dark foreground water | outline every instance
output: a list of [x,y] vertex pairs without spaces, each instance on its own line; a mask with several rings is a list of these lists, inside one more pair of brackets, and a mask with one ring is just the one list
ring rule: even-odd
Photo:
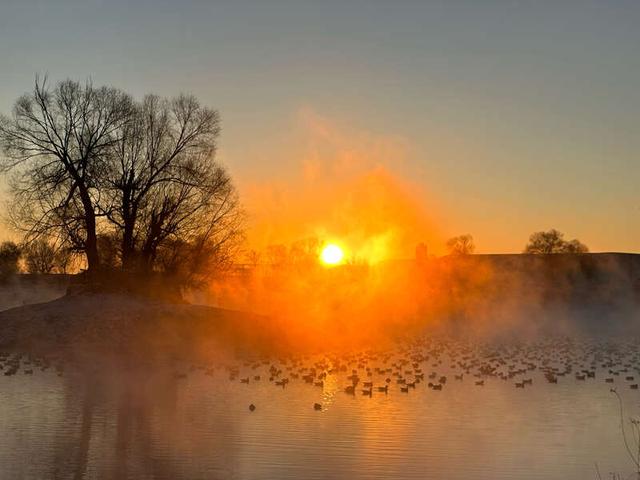
[[[67,368],[61,377],[52,366],[44,370],[22,362],[16,375],[0,375],[0,479],[94,478],[134,479],[427,479],[597,479],[596,463],[604,479],[616,471],[625,477],[635,470],[623,445],[618,399],[609,389],[615,386],[623,399],[626,418],[640,413],[640,396],[626,377],[638,375],[633,346],[622,351],[558,345],[535,350],[499,351],[435,351],[416,358],[414,350],[382,354],[357,354],[332,364],[331,358],[311,357],[285,361],[231,362],[226,367],[182,366],[151,372],[124,368],[80,374]],[[353,396],[344,392],[354,369],[360,379]],[[582,367],[595,370],[594,378],[576,379]],[[438,382],[444,374],[448,378],[440,391],[428,387],[428,382]],[[371,396],[361,394],[367,380],[375,384]],[[554,367],[559,383],[549,383],[545,377]],[[496,370],[482,376],[482,365],[498,365]],[[390,378],[388,394],[375,390]],[[532,384],[516,389],[515,382],[530,378]],[[413,382],[417,374],[419,383],[412,389],[397,381]],[[310,384],[302,378],[311,371],[314,377]],[[274,384],[285,377],[289,380],[284,387]],[[512,378],[502,379],[509,371],[515,372]],[[462,373],[462,381],[453,376]]]

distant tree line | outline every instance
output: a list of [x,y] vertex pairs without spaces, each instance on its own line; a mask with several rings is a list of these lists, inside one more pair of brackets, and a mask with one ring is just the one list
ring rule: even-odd
[[[582,253],[589,253],[588,247],[577,239],[569,240],[564,240],[564,234],[555,229],[551,229],[547,231],[534,232],[529,238],[529,242],[524,248],[523,253],[531,254]],[[447,249],[450,255],[467,255],[472,254],[475,250],[475,245],[472,235],[466,234],[450,238],[446,243]]]
[[69,273],[73,268],[73,257],[72,252],[62,249],[57,249],[51,244],[43,240],[38,240],[22,246],[10,241],[5,241],[0,244],[0,279],[6,279],[10,276],[22,271],[27,273],[38,274]]
[[254,268],[259,266],[274,267],[279,269],[286,268],[295,268],[303,270],[312,268],[318,264],[318,260],[323,244],[319,238],[312,237],[292,241],[290,244],[272,244],[267,246],[261,251],[254,249],[245,252],[244,259],[245,264]]
[[45,79],[36,78],[34,90],[18,98],[10,115],[0,115],[1,170],[10,173],[10,224],[23,233],[23,244],[34,269],[45,270],[60,251],[79,256],[89,275],[108,270],[138,273],[162,272],[183,283],[196,283],[212,272],[230,262],[242,236],[242,217],[237,194],[229,174],[215,159],[216,145],[220,130],[220,119],[217,111],[201,105],[195,97],[184,94],[170,99],[148,94],[138,101],[122,90],[69,80],[50,86]]

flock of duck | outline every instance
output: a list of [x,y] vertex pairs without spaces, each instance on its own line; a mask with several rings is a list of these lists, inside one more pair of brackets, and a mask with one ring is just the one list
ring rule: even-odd
[[[407,394],[416,389],[425,387],[434,391],[443,391],[450,382],[467,382],[478,389],[493,381],[511,382],[516,389],[532,388],[535,383],[555,385],[559,383],[598,381],[637,391],[640,374],[640,351],[638,342],[581,342],[566,338],[542,341],[529,344],[513,344],[480,343],[440,338],[436,339],[423,338],[386,350],[365,350],[353,352],[307,356],[254,359],[225,366],[229,381],[245,384],[267,381],[279,388],[285,388],[292,382],[299,382],[322,389],[326,388],[327,379],[332,377],[332,388],[340,387],[346,395],[370,397],[374,395]],[[321,403],[314,403],[314,410],[322,410]],[[212,374],[212,368],[204,368],[205,374]],[[256,407],[252,403],[249,410],[254,411]]]
[[64,371],[64,362],[55,362],[46,358],[33,356],[28,354],[3,352],[0,352],[0,371],[5,376],[12,376],[22,372],[25,375],[33,375],[35,370],[46,371],[52,368],[58,376],[62,376]]
[[[552,384],[569,381],[578,382],[599,381],[619,387],[637,390],[640,376],[640,354],[639,343],[634,341],[610,342],[575,341],[567,338],[541,341],[534,343],[482,343],[449,339],[426,338],[400,343],[395,348],[309,355],[293,355],[274,358],[256,358],[225,364],[192,364],[189,368],[173,372],[175,379],[183,379],[200,370],[206,375],[214,375],[215,371],[221,369],[230,381],[248,385],[260,382],[269,382],[282,390],[294,381],[320,389],[327,389],[327,381],[331,379],[331,388],[343,390],[346,395],[369,397],[394,393],[407,394],[419,388],[441,391],[451,382],[467,382],[478,388],[492,381],[512,382],[514,387],[520,389],[530,388],[537,382]],[[60,377],[64,374],[64,363],[23,355],[0,352],[0,370],[6,377],[18,374],[32,375],[36,370],[44,371],[52,367]],[[314,403],[314,410],[322,410],[321,403]],[[250,412],[257,408],[251,403]]]

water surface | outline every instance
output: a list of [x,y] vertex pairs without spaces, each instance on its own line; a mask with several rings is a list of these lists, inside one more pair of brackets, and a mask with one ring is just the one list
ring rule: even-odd
[[[269,381],[269,365],[288,368],[274,360],[255,368],[237,361],[237,375],[224,368],[170,368],[152,371],[121,368],[87,374],[67,371],[60,377],[53,368],[25,375],[23,365],[17,375],[0,377],[0,479],[80,478],[193,479],[342,479],[436,478],[459,479],[575,479],[596,478],[596,462],[604,479],[613,471],[627,475],[634,470],[622,443],[618,400],[609,390],[613,385],[620,392],[628,415],[640,413],[639,390],[631,390],[624,374],[616,375],[613,384],[605,383],[609,368],[597,367],[596,378],[580,382],[572,374],[559,378],[558,384],[548,384],[539,368],[530,374],[533,385],[515,389],[514,380],[486,377],[484,386],[477,386],[475,377],[466,374],[461,382],[453,380],[452,360],[443,353],[438,363],[422,362],[423,371],[449,377],[441,392],[427,388],[427,379],[404,394],[393,377],[388,394],[373,392],[371,397],[362,395],[360,383],[354,396],[343,392],[351,371],[328,373],[322,388],[294,378],[283,388]],[[368,380],[383,386],[386,375],[373,374]],[[308,358],[301,365],[311,365],[318,359]],[[313,403],[321,403],[322,411],[314,410]],[[249,375],[249,384],[239,382]]]

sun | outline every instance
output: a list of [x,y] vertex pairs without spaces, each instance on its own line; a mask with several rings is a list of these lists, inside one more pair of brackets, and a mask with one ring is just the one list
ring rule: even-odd
[[340,264],[344,258],[344,254],[342,249],[338,245],[332,244],[327,244],[323,249],[320,256],[321,261],[325,264],[331,266]]

